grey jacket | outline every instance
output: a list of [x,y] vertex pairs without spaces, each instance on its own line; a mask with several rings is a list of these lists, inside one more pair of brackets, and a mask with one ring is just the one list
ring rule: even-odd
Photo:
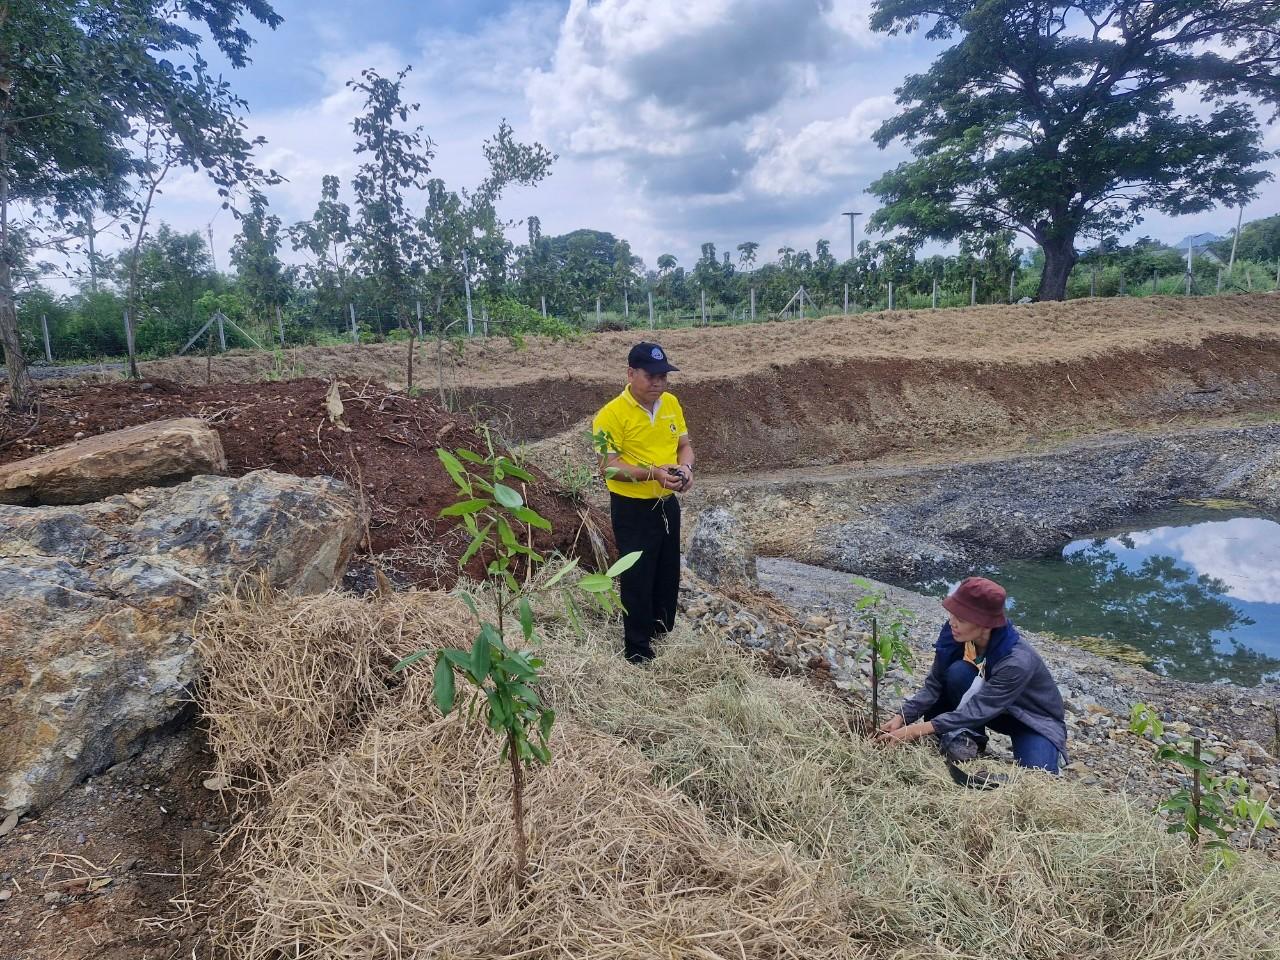
[[[987,650],[985,683],[961,708],[942,713],[931,719],[935,730],[939,735],[963,728],[980,730],[1001,714],[1010,715],[1052,742],[1063,757],[1067,756],[1064,705],[1056,683],[1044,661],[1032,646],[1022,639],[1011,623],[993,631]],[[946,674],[951,665],[963,657],[963,645],[954,641],[949,623],[943,627],[935,648],[935,658],[922,689],[902,705],[902,715],[908,724],[918,720],[938,704],[944,693]]]

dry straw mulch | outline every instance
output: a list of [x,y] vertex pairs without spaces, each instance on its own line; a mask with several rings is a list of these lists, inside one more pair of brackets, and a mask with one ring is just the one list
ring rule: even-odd
[[735,649],[677,630],[649,670],[624,666],[600,623],[581,639],[555,623],[548,629],[546,691],[559,711],[551,765],[529,781],[531,879],[523,895],[510,884],[509,782],[492,737],[456,719],[441,720],[429,703],[430,668],[392,679],[388,667],[411,649],[468,644],[473,627],[462,604],[439,593],[413,593],[369,601],[343,596],[231,600],[202,622],[199,633],[210,672],[202,694],[221,771],[252,797],[252,808],[225,849],[226,893],[209,922],[224,955],[243,960],[274,958],[579,957],[781,958],[786,957],[1241,959],[1280,955],[1279,874],[1250,857],[1229,872],[1208,870],[1148,812],[1099,791],[1016,771],[1007,787],[989,794],[960,791],[926,750],[883,751],[852,736],[841,704],[802,683],[768,677]]
[[651,765],[638,752],[564,718],[553,731],[553,767],[533,773],[526,796],[531,869],[526,888],[517,894],[511,881],[510,780],[492,735],[455,717],[441,720],[429,701],[429,668],[389,684],[389,665],[414,648],[467,643],[469,612],[453,598],[423,592],[378,602],[333,595],[302,600],[232,599],[203,619],[199,631],[208,674],[202,693],[220,774],[262,804],[244,818],[226,848],[226,891],[211,920],[214,941],[229,958],[592,957],[867,957],[848,926],[847,893],[818,864],[802,863],[782,845],[750,842],[719,830],[684,795],[656,783]]

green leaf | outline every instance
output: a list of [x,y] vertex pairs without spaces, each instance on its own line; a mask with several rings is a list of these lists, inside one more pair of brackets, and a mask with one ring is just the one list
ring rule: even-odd
[[471,499],[452,504],[442,509],[439,513],[439,517],[462,516],[477,513],[490,505],[491,501],[484,499]]
[[480,616],[475,598],[466,590],[459,590],[458,595],[465,604],[476,619],[481,620]]
[[507,725],[512,716],[500,694],[494,690],[486,690],[486,696],[489,706],[489,726],[493,729],[499,729]]
[[612,590],[614,586],[613,582],[607,574],[588,574],[580,579],[578,583],[578,587],[583,590],[590,593],[604,593]]
[[455,684],[453,668],[445,657],[439,657],[437,661],[434,673],[433,698],[440,712],[447,715],[453,708],[455,697]]
[[401,672],[409,666],[429,655],[431,651],[424,649],[411,654],[398,661],[392,668],[393,673]]
[[480,681],[489,673],[490,663],[490,646],[485,631],[481,630],[474,639],[470,657],[472,674]]
[[533,510],[527,507],[520,507],[513,510],[512,513],[523,522],[533,527],[547,531],[552,531],[552,526],[551,522],[547,520]]
[[485,543],[489,533],[493,526],[492,521],[476,534],[466,550],[461,557],[458,564],[460,568],[465,567],[470,560],[481,548]]
[[493,494],[498,503],[505,508],[514,511],[525,503],[520,493],[514,489],[502,483],[494,483],[493,488]]
[[546,709],[542,711],[539,722],[539,731],[541,736],[544,741],[548,740],[556,717],[555,711],[551,709]]
[[472,487],[464,469],[457,459],[448,450],[438,447],[437,452],[439,458],[447,471],[457,486],[469,495],[472,491]]
[[606,571],[605,576],[611,578],[615,578],[633,566],[642,557],[642,551],[634,551],[621,557]]
[[500,538],[503,544],[510,548],[516,548],[520,546],[510,526],[505,519],[499,516],[497,521]]
[[537,482],[535,477],[527,471],[519,467],[507,458],[500,458],[499,462],[508,476],[514,477],[527,483],[533,484]]
[[485,465],[488,462],[486,458],[466,448],[456,448],[455,451],[458,457],[475,464]]
[[542,589],[548,589],[552,587],[557,583],[568,573],[578,565],[578,559],[574,558],[567,562],[548,580]]
[[525,640],[529,641],[533,638],[534,624],[534,620],[532,607],[528,598],[521,596],[518,607],[519,618]]

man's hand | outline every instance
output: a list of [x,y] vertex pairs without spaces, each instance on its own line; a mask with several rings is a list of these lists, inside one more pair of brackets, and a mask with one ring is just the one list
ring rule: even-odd
[[668,464],[657,467],[654,471],[654,477],[663,488],[675,492],[682,492],[686,490],[691,482],[691,475],[687,474],[677,465]]

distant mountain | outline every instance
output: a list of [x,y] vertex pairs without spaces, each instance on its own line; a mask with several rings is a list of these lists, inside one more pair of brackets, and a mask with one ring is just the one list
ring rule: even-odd
[[1171,245],[1173,249],[1184,251],[1189,247],[1193,246],[1197,248],[1202,248],[1209,244],[1223,240],[1226,238],[1210,233],[1202,233],[1185,237],[1176,244]]

